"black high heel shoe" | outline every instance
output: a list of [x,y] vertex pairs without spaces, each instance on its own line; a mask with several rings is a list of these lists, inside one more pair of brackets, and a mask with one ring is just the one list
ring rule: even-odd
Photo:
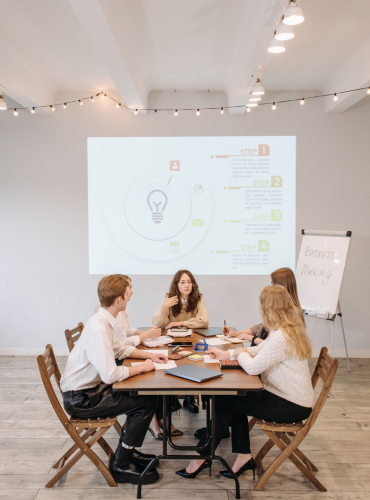
[[[257,466],[257,465],[253,457],[248,461],[234,474],[238,477],[244,472],[248,470],[252,470],[253,472],[253,480],[255,480],[255,470]],[[226,470],[222,470],[224,471],[220,471],[220,474],[227,478],[233,479],[232,475]]]
[[209,468],[209,476],[211,476],[211,468],[212,462],[209,460],[205,460],[201,466],[195,471],[192,473],[187,473],[186,468],[175,472],[177,474],[185,478],[192,479],[196,477],[201,471],[207,468]]

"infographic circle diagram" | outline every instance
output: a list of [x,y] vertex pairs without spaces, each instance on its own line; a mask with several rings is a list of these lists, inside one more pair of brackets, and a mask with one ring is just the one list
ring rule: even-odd
[[106,192],[104,200],[104,215],[105,223],[116,242],[127,252],[138,258],[150,261],[164,261],[173,260],[182,256],[192,250],[201,242],[210,227],[212,215],[212,198],[210,190],[206,181],[195,173],[176,172],[176,173],[155,172],[139,176],[123,187],[118,181]]
[[132,230],[145,239],[157,241],[161,241],[173,238],[181,232],[189,222],[192,210],[192,204],[190,196],[187,190],[182,182],[164,173],[155,173],[145,175],[134,182],[129,188],[126,194],[124,202],[124,211],[126,219]]

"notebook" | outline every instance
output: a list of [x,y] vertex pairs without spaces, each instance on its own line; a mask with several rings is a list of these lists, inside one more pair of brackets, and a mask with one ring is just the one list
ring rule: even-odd
[[216,372],[212,370],[197,367],[193,365],[185,364],[165,371],[164,373],[170,375],[200,383],[217,378],[224,375],[220,372]]
[[[205,337],[212,337],[218,335],[222,335],[222,327],[210,327],[212,328],[202,329],[193,329],[193,333],[194,332]],[[235,331],[237,330],[235,328],[231,328]]]

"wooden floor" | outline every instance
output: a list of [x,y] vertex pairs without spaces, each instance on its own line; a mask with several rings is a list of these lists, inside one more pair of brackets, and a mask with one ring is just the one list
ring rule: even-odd
[[[44,486],[53,474],[52,463],[71,445],[64,430],[53,412],[42,385],[35,357],[6,357],[0,358],[0,499],[19,500],[108,500],[136,498],[136,489],[130,485],[120,485],[116,488],[109,488],[102,477],[88,460],[82,458],[53,490],[45,490]],[[344,360],[340,360],[339,368],[333,388],[319,419],[301,447],[319,469],[317,476],[328,489],[328,493],[319,493],[313,487],[293,465],[285,464],[269,482],[263,492],[253,492],[254,483],[250,472],[243,474],[240,478],[243,499],[316,499],[361,500],[370,499],[370,359],[352,359],[350,374]],[[232,481],[221,477],[217,472],[222,468],[215,462],[210,479],[207,472],[203,472],[194,480],[186,480],[175,475],[175,470],[185,467],[186,462],[168,461],[161,463],[160,481],[153,485],[144,487],[143,499],[192,499],[226,500],[235,498]],[[183,440],[178,438],[178,442],[194,444],[193,432],[204,425],[204,411],[197,415],[191,415],[185,410],[180,410],[174,421],[175,425],[186,433]],[[252,453],[256,454],[266,439],[260,431],[252,430]],[[161,444],[148,435],[141,450],[148,452],[160,452]],[[232,463],[231,439],[223,440],[219,448],[219,453]],[[112,428],[106,435],[111,445],[115,449],[119,437]],[[63,370],[67,358],[59,358],[58,362]],[[270,459],[277,454],[272,450],[269,455]],[[310,367],[314,368],[315,360],[311,360]]]

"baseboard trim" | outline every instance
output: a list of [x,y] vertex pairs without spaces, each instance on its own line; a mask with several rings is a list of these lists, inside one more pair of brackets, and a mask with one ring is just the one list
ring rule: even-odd
[[[36,356],[43,353],[46,348],[0,348],[0,356]],[[370,358],[370,350],[349,350],[349,358]],[[54,348],[54,351],[57,356],[68,356],[69,352],[68,348]],[[333,350],[333,357],[340,358],[346,358],[346,354],[345,350]],[[318,357],[320,350],[313,350],[313,357]]]
[[[43,348],[0,348],[0,356],[37,356],[41,354],[45,351],[45,347]],[[57,356],[68,356],[69,352],[68,347],[64,348],[54,348],[54,351]]]

